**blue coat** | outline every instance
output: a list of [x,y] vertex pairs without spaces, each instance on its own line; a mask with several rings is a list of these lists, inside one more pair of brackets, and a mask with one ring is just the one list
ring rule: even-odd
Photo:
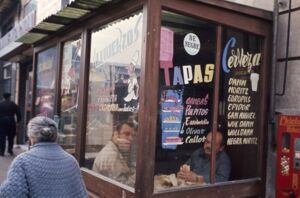
[[56,143],[38,143],[33,146],[31,150],[20,155],[15,158],[10,167],[7,178],[0,187],[0,198],[57,198],[87,198],[87,193],[80,171],[78,164],[74,157],[66,152]]
[[[191,170],[196,173],[196,174],[201,175],[204,177],[206,183],[209,183],[210,179],[210,158],[205,155],[203,148],[200,148],[193,152],[193,153],[190,158],[186,163],[187,164],[191,166]],[[217,153],[216,157],[215,172],[215,176],[216,182],[221,182],[228,181],[230,174],[230,169],[231,171],[230,164],[230,160],[227,154],[223,151],[220,151],[222,152]]]

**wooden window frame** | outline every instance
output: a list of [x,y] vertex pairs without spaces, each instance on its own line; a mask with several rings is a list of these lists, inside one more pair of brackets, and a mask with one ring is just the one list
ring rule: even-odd
[[[262,119],[258,123],[261,133],[261,142],[267,141],[267,107],[266,102],[268,98],[267,89],[268,85],[267,66],[270,59],[271,24],[269,15],[264,12],[222,1],[212,0],[208,3],[204,0],[192,1],[170,0],[134,0],[128,2],[102,8],[89,19],[73,25],[71,29],[55,35],[50,38],[44,43],[38,43],[34,46],[33,63],[33,94],[32,98],[35,99],[35,94],[37,53],[52,46],[56,43],[57,52],[58,76],[56,84],[55,113],[59,114],[60,105],[59,101],[61,77],[63,43],[77,36],[81,36],[82,42],[81,61],[80,65],[79,106],[77,125],[77,134],[75,155],[81,166],[84,162],[86,133],[87,108],[88,100],[87,96],[88,92],[91,37],[91,30],[141,10],[143,11],[143,39],[140,84],[139,115],[139,129],[137,137],[137,155],[136,182],[134,190],[124,185],[121,185],[101,177],[86,168],[82,168],[82,173],[90,194],[102,197],[139,197],[148,198],[152,197],[159,198],[170,197],[174,198],[191,197],[195,195],[203,197],[215,197],[227,195],[236,196],[263,196],[266,177],[266,144],[259,144],[259,178],[255,178],[218,184],[214,184],[204,187],[189,187],[175,190],[170,189],[163,192],[154,192],[153,184],[154,172],[157,117],[158,110],[152,106],[157,106],[159,79],[159,69],[158,65],[159,59],[161,17],[162,9],[211,22],[217,25],[217,35],[216,68],[220,68],[221,49],[222,27],[229,27],[254,34],[263,37],[263,46],[262,81],[262,95],[260,104],[262,111]],[[217,127],[217,112],[219,89],[219,69],[217,69],[214,89],[213,136],[214,140]],[[215,144],[213,144],[212,170],[215,165]],[[213,170],[211,176],[214,183],[214,174]],[[32,110],[34,110],[34,100],[32,101]],[[247,26],[243,25],[247,20]]]
[[[265,17],[264,13],[257,13],[257,10],[249,9],[235,5],[253,17],[216,6],[216,1],[213,1],[212,5],[200,2],[198,7],[195,2],[190,1],[168,0],[163,0],[159,1],[148,1],[148,9],[147,32],[150,36],[145,45],[147,49],[145,59],[146,65],[152,65],[153,67],[144,68],[147,75],[141,86],[140,112],[147,112],[147,117],[139,117],[139,125],[143,130],[143,136],[138,139],[138,159],[136,188],[137,192],[136,197],[170,197],[174,198],[191,197],[196,194],[202,197],[217,197],[226,195],[237,196],[264,196],[264,189],[266,173],[265,169],[266,165],[265,157],[266,155],[266,144],[261,143],[268,140],[267,139],[267,106],[266,107],[268,79],[267,74],[267,60],[270,60],[270,52],[269,48],[271,35],[271,22],[265,19],[260,19],[254,20],[253,16],[258,14],[263,18]],[[262,96],[259,106],[264,109],[262,119],[258,121],[261,140],[259,147],[258,173],[261,177],[228,182],[202,187],[190,187],[174,190],[170,189],[163,192],[154,192],[153,186],[155,155],[155,143],[157,119],[157,109],[153,108],[158,100],[157,89],[151,90],[151,87],[158,88],[159,67],[157,67],[159,58],[159,44],[160,32],[155,30],[160,30],[161,12],[163,10],[171,11],[176,13],[201,19],[217,24],[217,39],[216,68],[220,68],[222,29],[224,27],[228,27],[236,29],[263,37],[263,51],[262,76],[265,76],[262,80]],[[219,69],[216,74],[214,93],[213,132],[213,136],[215,136],[217,126],[219,83]],[[211,169],[214,170],[215,162],[215,144],[213,144],[212,150],[212,160]],[[152,96],[150,101],[143,97],[145,93],[144,90],[147,90],[147,94]],[[212,170],[211,175],[213,184],[215,174]],[[243,25],[247,20],[247,26]],[[150,86],[147,82],[152,81]],[[142,154],[147,152],[147,156]]]

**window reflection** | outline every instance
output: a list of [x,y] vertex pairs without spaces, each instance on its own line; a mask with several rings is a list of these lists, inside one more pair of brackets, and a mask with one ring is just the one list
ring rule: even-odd
[[77,123],[78,101],[79,80],[80,64],[81,56],[80,58],[81,48],[81,38],[76,40],[69,41],[64,44],[63,51],[62,77],[61,80],[61,105],[60,116],[61,116],[59,124],[60,129],[59,142],[68,152],[73,153],[75,152],[76,134]]
[[42,115],[53,118],[54,110],[55,93],[56,73],[57,64],[56,49],[55,47],[46,50],[37,54],[37,62],[36,83],[36,87],[35,110],[35,114],[38,115]]
[[115,126],[112,138],[103,148],[97,155],[93,164],[92,170],[96,172],[104,175],[130,186],[133,186],[135,181],[135,166],[132,166],[132,161],[130,153],[132,144],[133,144],[133,139],[135,135],[135,127],[133,121],[123,121]]
[[87,126],[86,143],[85,166],[100,174],[133,187],[135,180],[135,143],[137,128],[137,114],[139,106],[138,102],[139,96],[139,86],[141,67],[142,25],[142,14],[138,13],[123,19],[114,22],[104,27],[102,27],[92,32],[91,41],[91,52],[89,81]]

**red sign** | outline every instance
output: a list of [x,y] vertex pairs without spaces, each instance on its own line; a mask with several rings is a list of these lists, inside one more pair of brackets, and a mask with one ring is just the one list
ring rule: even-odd
[[300,116],[291,116],[283,115],[279,117],[278,131],[278,135],[277,139],[278,141],[277,154],[277,161],[276,184],[276,197],[280,198],[299,197],[300,193],[300,187],[299,189],[300,183]]

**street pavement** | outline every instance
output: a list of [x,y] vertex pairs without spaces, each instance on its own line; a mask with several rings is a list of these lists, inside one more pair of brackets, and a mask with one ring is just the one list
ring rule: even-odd
[[11,156],[7,153],[6,152],[4,157],[0,156],[0,184],[4,181],[7,175],[7,172],[12,161],[15,157],[21,153],[26,151],[27,147],[26,145],[15,145],[13,150],[15,155]]

